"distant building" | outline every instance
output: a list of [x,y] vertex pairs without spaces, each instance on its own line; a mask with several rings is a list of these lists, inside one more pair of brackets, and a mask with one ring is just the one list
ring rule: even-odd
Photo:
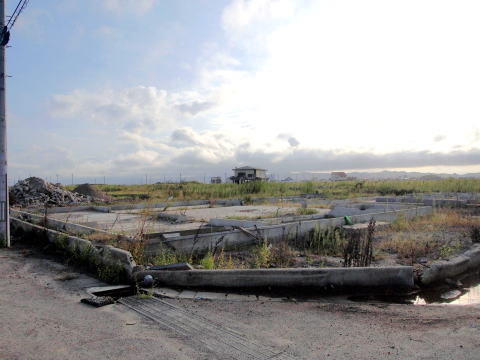
[[330,180],[333,181],[337,181],[348,180],[348,177],[346,173],[344,172],[332,172],[331,175]]
[[221,184],[222,182],[222,178],[218,176],[214,177],[211,177],[211,184]]
[[249,166],[245,166],[241,167],[232,169],[234,172],[234,176],[230,177],[231,181],[235,183],[242,183],[252,181],[264,181],[268,180],[266,174],[266,169],[256,168]]
[[289,177],[286,178],[280,181],[285,182],[292,182],[295,180],[293,178]]

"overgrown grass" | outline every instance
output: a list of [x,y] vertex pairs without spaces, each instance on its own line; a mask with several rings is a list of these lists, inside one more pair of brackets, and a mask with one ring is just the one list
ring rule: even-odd
[[333,228],[321,229],[318,227],[316,227],[306,235],[303,244],[304,250],[313,254],[319,255],[338,256],[342,256],[346,241],[345,235],[341,228]]
[[471,216],[463,210],[444,208],[431,214],[413,219],[408,219],[405,217],[400,217],[392,223],[391,228],[381,232],[381,239],[377,247],[378,251],[393,254],[397,254],[400,259],[412,264],[416,262],[419,258],[438,259],[445,259],[460,252],[468,245],[469,241],[475,242],[476,238],[476,234],[473,229],[480,228],[480,218]]
[[120,201],[124,200],[165,201],[171,196],[175,200],[212,199],[241,198],[247,201],[252,197],[275,196],[283,197],[308,193],[311,194],[315,193],[320,194],[330,199],[378,195],[397,195],[440,192],[480,192],[480,179],[451,179],[437,180],[380,180],[331,182],[327,181],[314,181],[285,183],[275,182],[251,182],[243,184],[204,184],[196,182],[192,182],[177,184],[127,185],[97,185],[99,189],[103,190]]

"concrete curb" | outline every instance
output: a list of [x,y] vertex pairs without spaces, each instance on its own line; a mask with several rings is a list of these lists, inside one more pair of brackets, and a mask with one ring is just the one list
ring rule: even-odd
[[18,237],[30,236],[36,240],[44,239],[57,247],[70,252],[82,252],[88,254],[88,258],[81,259],[87,263],[84,265],[101,265],[105,267],[122,266],[128,279],[131,280],[133,276],[133,270],[136,265],[130,252],[107,245],[93,245],[90,241],[40,226],[12,217],[10,219],[11,235]]
[[407,266],[397,266],[399,267],[353,268],[274,269],[208,270],[174,271],[142,271],[134,273],[134,279],[141,282],[146,275],[151,275],[160,286],[171,287],[212,288],[222,289],[289,288],[293,289],[306,288],[323,290],[335,288],[336,290],[358,288],[410,288],[414,287],[413,267]]
[[448,261],[439,261],[432,264],[427,268],[423,269],[422,273],[417,277],[417,281],[422,285],[429,285],[443,281],[448,278],[453,278],[464,273],[469,271],[480,270],[480,245],[475,245],[473,248],[460,255],[455,257]]

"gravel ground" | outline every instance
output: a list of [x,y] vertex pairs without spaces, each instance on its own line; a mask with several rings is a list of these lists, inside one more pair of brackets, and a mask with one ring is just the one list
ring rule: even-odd
[[[176,305],[220,323],[246,335],[249,339],[289,353],[297,359],[478,359],[480,348],[480,306],[433,306],[346,304],[328,304],[316,302],[254,303],[175,300],[169,300]],[[102,285],[96,280],[78,273],[54,261],[41,259],[32,249],[0,250],[0,359],[187,359],[220,359],[214,353],[201,351],[195,344],[194,339],[183,339],[118,304],[96,309],[80,303],[86,287]]]

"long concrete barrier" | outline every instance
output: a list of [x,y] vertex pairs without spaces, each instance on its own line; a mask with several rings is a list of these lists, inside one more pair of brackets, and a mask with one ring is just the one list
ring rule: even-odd
[[277,288],[306,289],[329,289],[333,287],[338,290],[356,288],[397,288],[408,289],[414,287],[413,266],[399,266],[397,267],[342,268],[276,269],[252,269],[230,270],[201,270],[181,271],[147,270],[134,273],[134,278],[138,281],[142,281],[145,275],[151,275],[160,286],[172,287],[240,289],[273,289]]
[[[107,245],[93,245],[90,241],[64,233],[33,224],[16,218],[10,217],[10,223],[11,233],[14,238],[19,239],[24,239],[39,243],[42,241],[46,241],[63,251],[67,252],[78,258],[87,265],[96,267],[100,271],[104,272],[99,274],[125,277],[132,280],[133,270],[136,264],[130,252]],[[115,273],[120,266],[123,270],[124,275]]]
[[418,277],[419,284],[428,285],[444,281],[448,278],[453,278],[464,273],[471,271],[480,271],[480,245],[475,245],[473,248],[458,256],[454,257],[448,261],[444,260],[436,262],[423,269],[422,273]]
[[[165,238],[161,237],[154,239],[148,239],[145,245],[145,250],[148,255],[155,256],[166,245],[180,252],[189,253],[197,253],[202,254],[215,247],[222,247],[228,250],[249,246],[257,243],[258,239],[241,230],[226,231],[198,234]],[[306,221],[300,221],[284,224],[248,228],[249,232],[257,235],[261,238],[265,238],[272,242],[285,239],[297,239],[304,236],[316,228],[321,229],[332,228],[344,225],[344,218],[338,218],[322,219]],[[350,218],[356,223],[368,222],[372,218],[379,222],[391,222],[400,216],[404,216],[408,218],[429,214],[433,211],[431,206],[419,207],[377,213],[369,213],[362,215],[355,215]]]

